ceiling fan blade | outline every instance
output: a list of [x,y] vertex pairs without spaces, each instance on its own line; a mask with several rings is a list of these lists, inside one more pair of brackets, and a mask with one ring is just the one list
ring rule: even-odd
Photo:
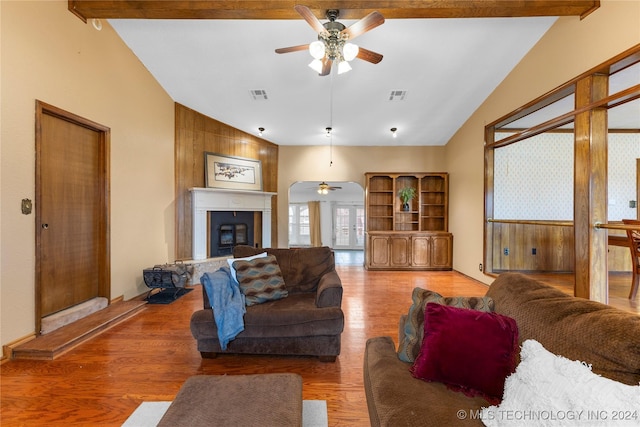
[[274,51],[279,54],[280,54],[305,50],[308,50],[309,46],[309,44],[304,44],[306,45],[290,46],[292,47],[279,48]]
[[379,63],[383,58],[383,55],[380,54],[360,47],[358,53],[356,57],[365,61],[375,64]]
[[333,61],[325,57],[323,60],[323,65],[322,72],[318,75],[322,76],[325,76],[330,74],[332,66]]
[[318,19],[313,13],[307,6],[299,5],[295,5],[294,8],[305,20],[318,34],[324,34],[328,35],[328,31],[326,29]]
[[384,18],[379,12],[375,11],[371,13],[342,31],[343,34],[347,34],[349,36],[349,40],[351,40],[358,36],[363,34],[368,31],[386,22]]

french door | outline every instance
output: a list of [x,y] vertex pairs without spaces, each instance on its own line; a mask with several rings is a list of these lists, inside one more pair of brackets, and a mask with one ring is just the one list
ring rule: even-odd
[[333,233],[334,249],[349,249],[360,250],[364,248],[364,220],[365,222],[364,206],[344,205],[336,204],[333,209],[333,215],[334,231]]

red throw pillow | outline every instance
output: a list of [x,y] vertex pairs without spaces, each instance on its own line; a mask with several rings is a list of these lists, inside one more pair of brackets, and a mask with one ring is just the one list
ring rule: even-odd
[[451,388],[471,396],[481,395],[492,403],[498,403],[502,396],[506,377],[514,372],[516,356],[518,349],[518,330],[515,320],[503,315],[453,307],[428,302],[425,309],[425,333],[419,354],[410,370],[413,376],[422,380],[442,382]]

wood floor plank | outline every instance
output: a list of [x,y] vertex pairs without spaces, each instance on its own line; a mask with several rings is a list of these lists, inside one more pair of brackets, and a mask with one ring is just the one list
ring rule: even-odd
[[[190,314],[202,307],[201,290],[197,289],[168,305],[148,305],[143,312],[117,325],[51,361],[13,360],[0,365],[1,396],[0,403],[0,426],[120,426],[142,401],[171,401],[186,379],[193,375],[208,374],[249,374],[279,372],[298,372],[303,378],[303,398],[327,400],[329,426],[369,426],[362,375],[364,349],[367,338],[384,335],[391,336],[397,344],[397,319],[407,312],[411,302],[411,290],[417,286],[434,290],[444,295],[484,295],[488,286],[455,272],[397,272],[367,271],[357,266],[339,266],[338,271],[344,286],[343,308],[345,315],[345,328],[342,338],[342,352],[335,363],[323,363],[316,358],[237,355],[222,355],[215,359],[202,360],[189,329]],[[620,285],[624,292],[628,292],[628,286]]]

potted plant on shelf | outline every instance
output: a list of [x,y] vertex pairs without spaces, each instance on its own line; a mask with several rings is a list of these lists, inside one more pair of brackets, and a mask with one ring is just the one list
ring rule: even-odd
[[405,211],[410,211],[410,208],[409,203],[416,195],[416,189],[411,187],[406,187],[401,189],[398,193],[402,203],[402,210]]

